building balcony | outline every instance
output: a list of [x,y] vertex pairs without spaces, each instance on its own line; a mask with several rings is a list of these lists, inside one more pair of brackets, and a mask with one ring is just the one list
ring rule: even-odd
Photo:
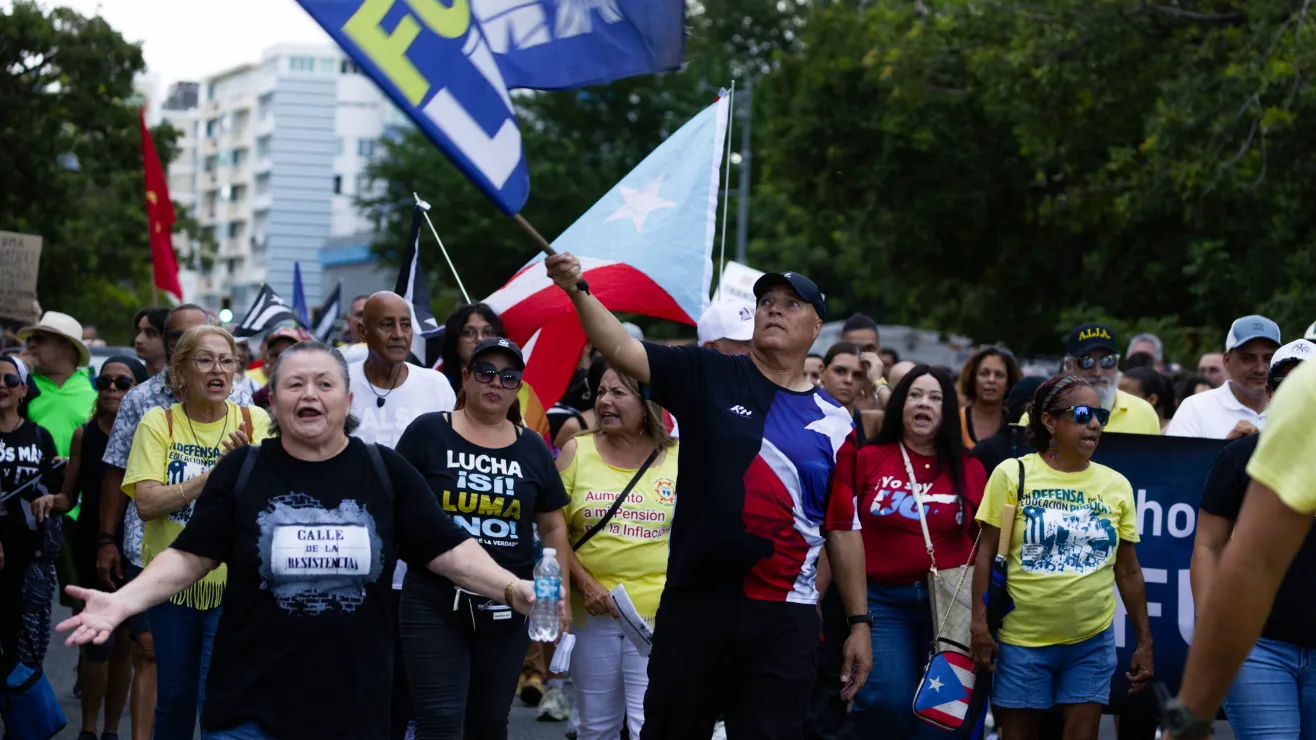
[[267,211],[271,208],[273,199],[272,195],[269,191],[257,194],[253,197],[252,208],[253,212]]
[[242,220],[247,220],[248,216],[247,210],[242,203],[235,202],[227,205],[226,214],[229,221]]
[[257,158],[253,167],[253,171],[257,173],[268,173],[272,168],[273,165],[271,156],[266,155]]
[[200,147],[201,156],[204,157],[216,156],[218,151],[218,139],[213,137],[208,137],[202,140]]
[[239,238],[226,239],[222,242],[218,251],[218,257],[221,259],[241,259],[249,255],[246,248],[246,240]]
[[231,168],[229,172],[229,182],[234,184],[249,183],[251,178],[251,170],[247,165],[243,164]]
[[211,170],[203,173],[201,179],[201,191],[212,191],[218,189],[219,181],[217,171]]
[[221,110],[221,105],[219,100],[207,100],[203,107],[203,116],[208,118],[218,116]]

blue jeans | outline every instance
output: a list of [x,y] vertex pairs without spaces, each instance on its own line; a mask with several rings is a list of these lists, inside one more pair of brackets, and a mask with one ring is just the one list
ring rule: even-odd
[[1226,697],[1224,707],[1230,724],[1238,740],[1284,739],[1316,740],[1316,674],[1312,673],[1314,650],[1261,637],[1248,655]]
[[928,589],[925,582],[893,586],[868,582],[868,607],[874,621],[871,630],[873,669],[866,683],[857,694],[853,714],[856,738],[906,738],[910,740],[946,737],[945,733],[917,719],[912,708],[914,694],[927,661],[934,630],[931,619]]
[[249,722],[236,727],[223,730],[211,731],[203,731],[201,736],[202,740],[275,740],[272,736],[265,732],[260,726],[253,722]]
[[194,736],[199,710],[204,703],[206,679],[210,664],[213,644],[222,607],[204,610],[164,602],[150,609],[150,624],[154,641],[157,670],[157,700],[155,712],[155,740],[191,740]]

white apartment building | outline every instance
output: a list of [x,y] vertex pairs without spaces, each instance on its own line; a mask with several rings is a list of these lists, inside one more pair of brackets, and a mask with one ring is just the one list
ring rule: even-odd
[[286,300],[291,301],[294,264],[300,263],[307,304],[314,307],[322,300],[319,251],[330,238],[358,237],[368,244],[371,225],[354,208],[352,200],[368,186],[363,173],[369,160],[380,153],[379,140],[388,127],[405,123],[405,118],[338,47],[282,45],[265,51],[259,64],[246,64],[203,80],[198,128],[199,164],[195,174],[198,222],[218,248],[213,268],[200,275],[196,298],[203,305],[217,309],[227,304],[239,318],[245,312],[262,283],[268,283]]

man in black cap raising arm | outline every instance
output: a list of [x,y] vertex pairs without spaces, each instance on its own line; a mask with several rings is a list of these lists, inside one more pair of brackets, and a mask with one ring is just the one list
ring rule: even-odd
[[851,420],[844,408],[806,380],[803,363],[827,313],[822,294],[809,278],[792,272],[765,275],[753,286],[757,303],[749,355],[729,356],[698,347],[668,347],[633,340],[614,316],[593,296],[577,289],[581,266],[575,256],[564,254],[547,258],[547,273],[572,299],[589,340],[613,366],[648,386],[652,398],[681,422],[682,442],[667,582],[658,613],[645,705],[644,738],[708,737],[719,714],[725,718],[729,737],[799,738],[807,712],[819,630],[816,581],[818,557],[824,545],[851,624],[842,672],[847,700],[865,681],[872,662],[863,552],[849,478],[832,471],[852,459]]

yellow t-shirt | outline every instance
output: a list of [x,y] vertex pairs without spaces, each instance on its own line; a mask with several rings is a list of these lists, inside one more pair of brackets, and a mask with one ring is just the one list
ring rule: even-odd
[[[1162,434],[1160,420],[1154,408],[1146,401],[1126,392],[1117,390],[1115,403],[1108,423],[1102,430],[1106,432],[1158,435]],[[1023,426],[1028,426],[1029,414],[1025,412],[1018,423]]]
[[[232,402],[227,402],[226,418],[208,423],[190,421],[183,412],[181,404],[172,405],[172,439],[164,407],[153,407],[142,419],[135,434],[130,452],[122,489],[126,495],[135,498],[137,482],[154,481],[173,486],[202,475],[215,465],[223,451],[222,443],[233,432],[242,428],[243,420],[240,408]],[[141,556],[144,565],[168,548],[190,519],[195,505],[194,500],[166,517],[146,521]],[[221,605],[227,571],[222,564],[201,580],[172,598],[171,603],[200,609],[214,608]],[[269,435],[269,418],[264,410],[253,406],[250,410],[252,425],[251,444],[258,444]]]
[[1265,429],[1247,467],[1248,474],[1256,481],[1272,489],[1285,505],[1299,513],[1309,515],[1316,514],[1316,423],[1312,420],[1316,409],[1316,361],[1308,361],[1301,364],[1287,377],[1276,393],[1269,407]]
[[1113,569],[1120,541],[1138,542],[1136,504],[1129,480],[1111,468],[1095,463],[1080,473],[1063,473],[1052,469],[1037,453],[1024,456],[1025,486],[1022,506],[1018,502],[1019,463],[1013,458],[1002,462],[990,476],[976,520],[999,528],[1004,504],[1016,504],[1008,567],[1008,588],[1016,606],[1003,622],[1000,638],[1003,643],[1032,647],[1079,642],[1099,634],[1112,624],[1115,610]]
[[[623,583],[639,614],[652,625],[666,579],[669,537],[676,498],[678,446],[673,446],[645,472],[607,526],[576,552],[576,557],[593,578],[609,591]],[[560,475],[571,500],[565,511],[569,540],[574,544],[604,516],[636,471],[617,468],[605,463],[597,451],[593,433],[575,437],[577,447],[573,460]],[[586,613],[581,593],[573,587],[572,604],[576,624],[584,626]]]

